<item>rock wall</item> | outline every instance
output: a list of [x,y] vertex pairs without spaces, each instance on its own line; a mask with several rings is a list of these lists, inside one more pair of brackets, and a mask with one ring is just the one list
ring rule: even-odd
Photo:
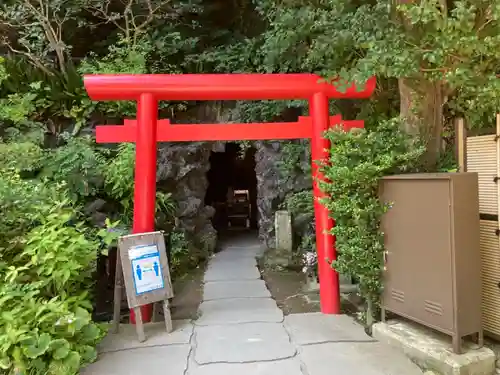
[[211,142],[192,142],[190,143],[182,143],[162,144],[158,151],[158,162],[157,179],[158,189],[171,192],[178,205],[177,215],[180,227],[184,229],[195,247],[210,252],[215,248],[217,236],[210,220],[214,213],[213,208],[204,204],[205,195],[208,184],[206,174],[209,168],[209,159],[212,148]]
[[[259,236],[264,243],[269,247],[275,247],[274,215],[289,194],[310,188],[312,183],[310,175],[300,174],[284,176],[280,171],[279,166],[279,162],[283,156],[281,142],[264,141],[262,142],[255,142],[256,151],[256,172],[258,184],[257,185],[258,189],[257,204],[259,212]],[[308,156],[305,152],[303,162],[308,163]]]

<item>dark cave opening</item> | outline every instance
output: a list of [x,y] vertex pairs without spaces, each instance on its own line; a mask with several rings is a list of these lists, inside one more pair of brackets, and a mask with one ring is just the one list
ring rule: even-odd
[[205,198],[205,204],[215,208],[215,214],[212,220],[214,228],[218,231],[224,231],[230,228],[247,229],[258,229],[257,196],[257,179],[255,169],[255,157],[256,149],[253,147],[243,150],[239,143],[227,142],[223,152],[212,152],[210,158],[210,169],[207,174],[208,186]]

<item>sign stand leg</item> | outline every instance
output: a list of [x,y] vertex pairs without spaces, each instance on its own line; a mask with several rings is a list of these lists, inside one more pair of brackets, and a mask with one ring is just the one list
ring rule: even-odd
[[173,330],[173,326],[170,309],[169,303],[169,299],[165,299],[163,302],[163,311],[166,328],[167,333],[171,333]]
[[121,308],[121,300],[122,300],[124,284],[122,267],[121,258],[119,254],[117,254],[116,261],[115,277],[114,296],[114,303],[113,318],[112,333],[118,333],[119,329],[120,322]]
[[143,323],[142,316],[140,309],[140,307],[136,307],[132,310],[134,310],[136,322],[136,330],[138,337],[139,342],[143,342],[146,340]]
[[157,303],[153,303],[153,304],[152,321],[155,322],[158,315],[159,309],[158,311],[159,307],[159,304]]

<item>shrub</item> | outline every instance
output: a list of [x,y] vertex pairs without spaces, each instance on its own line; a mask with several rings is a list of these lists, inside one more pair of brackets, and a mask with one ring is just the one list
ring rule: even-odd
[[368,303],[368,319],[370,319],[374,309],[379,300],[382,284],[384,240],[380,228],[381,217],[387,209],[378,199],[379,180],[386,175],[411,172],[417,169],[425,148],[417,141],[402,131],[398,119],[393,119],[381,123],[373,130],[362,129],[349,132],[338,129],[327,131],[326,136],[331,143],[329,163],[321,167],[329,182],[321,182],[321,187],[328,197],[323,201],[337,224],[331,233],[336,236],[337,260],[331,265],[340,273],[355,276],[359,282],[360,293]]
[[51,150],[47,150],[45,159],[43,165],[43,176],[49,177],[52,182],[61,183],[65,183],[70,191],[72,200],[76,201],[80,201],[87,197],[95,196],[102,190],[103,182],[103,175],[106,164],[105,156],[107,151],[95,145],[95,140],[88,136],[82,137],[70,137],[66,134],[63,136],[67,137],[65,145]]
[[68,191],[64,184],[48,184],[44,181],[21,179],[15,169],[0,169],[0,208],[3,214],[0,218],[0,230],[3,235],[0,241],[0,369],[10,375],[38,374],[57,375],[67,375],[76,374],[81,366],[96,359],[95,345],[105,334],[104,328],[91,321],[91,300],[92,276],[100,243],[96,232],[89,229],[80,221],[78,208],[70,203]]
[[[133,210],[134,190],[135,149],[135,144],[119,144],[117,153],[112,158],[107,167],[103,170],[104,176],[104,189],[108,195],[110,197],[119,203],[120,207],[120,220],[125,224],[130,226],[132,223]],[[176,205],[171,194],[166,192],[156,191],[156,212],[162,214],[167,222],[173,222],[173,218],[175,213]]]

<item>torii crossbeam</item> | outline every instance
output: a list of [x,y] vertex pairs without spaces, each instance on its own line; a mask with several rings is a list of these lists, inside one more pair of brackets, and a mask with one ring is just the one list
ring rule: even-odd
[[[171,124],[169,119],[158,120],[156,138],[158,142],[218,141],[253,140],[278,140],[311,139],[313,135],[312,118],[300,116],[297,122],[267,123],[241,123],[219,124]],[[123,125],[100,125],[96,127],[96,143],[119,143],[126,142],[135,143],[137,136],[137,120],[125,119]],[[361,128],[365,125],[363,120],[342,121],[341,116],[336,116],[330,116],[330,127],[340,126],[343,130],[348,131],[353,128]]]
[[[137,120],[126,120],[123,126],[98,126],[96,136],[98,142],[106,143],[123,142],[136,142],[136,154],[133,233],[154,231],[156,184],[156,158],[157,142],[180,141],[211,141],[248,140],[311,139],[312,169],[318,262],[321,310],[325,314],[340,314],[339,275],[332,269],[326,260],[336,260],[334,238],[330,233],[334,224],[327,209],[318,201],[324,196],[317,183],[324,179],[317,164],[328,157],[329,143],[322,135],[330,126],[343,125],[345,129],[364,126],[362,121],[342,121],[340,116],[329,117],[328,104],[329,99],[356,98],[367,98],[373,93],[376,83],[374,78],[370,79],[361,91],[351,84],[345,92],[338,91],[334,84],[322,83],[319,76],[312,74],[209,74],[187,75],[87,75],[84,79],[85,87],[92,100],[137,100]],[[188,125],[170,124],[168,120],[158,120],[158,100],[261,100],[265,99],[305,99],[309,101],[310,117],[302,117],[295,123],[225,124],[192,124]],[[152,309],[150,305],[142,310],[143,321],[150,321]]]

